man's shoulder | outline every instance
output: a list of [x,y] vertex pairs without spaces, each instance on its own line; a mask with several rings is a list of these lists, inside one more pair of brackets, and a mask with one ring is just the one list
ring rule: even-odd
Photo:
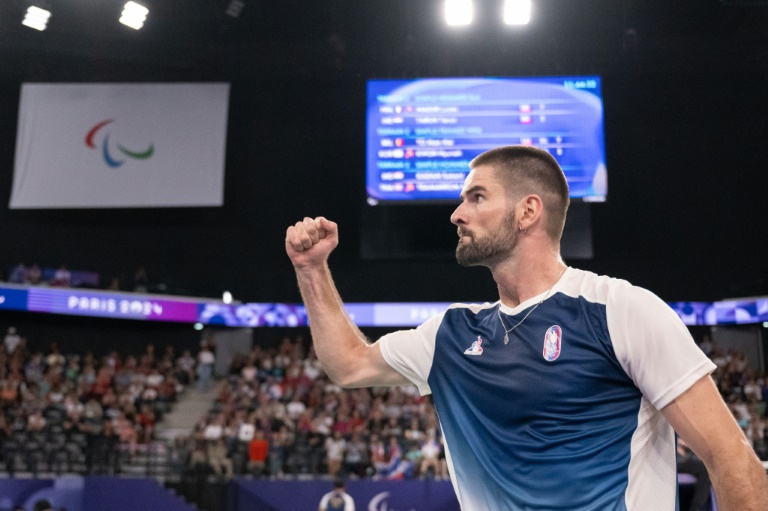
[[626,280],[605,275],[601,275],[588,271],[570,267],[565,282],[559,287],[558,291],[573,298],[580,298],[590,302],[605,305],[612,301],[637,294],[652,294],[648,291],[632,284]]

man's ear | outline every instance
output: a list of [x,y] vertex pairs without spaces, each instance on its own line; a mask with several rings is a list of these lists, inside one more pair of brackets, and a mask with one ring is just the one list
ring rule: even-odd
[[515,211],[518,222],[518,229],[523,232],[527,232],[532,227],[541,223],[544,212],[544,205],[540,196],[536,194],[530,194],[520,199],[516,205]]

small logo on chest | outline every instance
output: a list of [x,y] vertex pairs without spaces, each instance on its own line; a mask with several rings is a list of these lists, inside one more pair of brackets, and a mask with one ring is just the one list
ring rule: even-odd
[[477,340],[472,343],[471,347],[465,350],[463,354],[468,355],[477,356],[482,355],[483,351],[482,345],[483,341],[479,335]]
[[547,331],[544,337],[543,356],[544,359],[550,362],[555,361],[560,356],[562,344],[562,331],[561,327],[557,325],[552,325]]

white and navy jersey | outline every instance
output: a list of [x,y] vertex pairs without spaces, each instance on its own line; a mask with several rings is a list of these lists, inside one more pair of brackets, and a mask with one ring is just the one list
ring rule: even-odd
[[324,495],[321,500],[319,506],[319,511],[355,511],[355,505],[352,497],[343,491],[335,490]]
[[[715,370],[715,365],[700,351],[675,313],[654,294],[623,281],[569,268],[547,297],[545,293],[512,308],[499,304],[455,305],[417,328],[386,335],[379,340],[384,359],[418,387],[422,395],[431,393],[443,431],[452,481],[463,510],[626,510],[630,511],[675,510],[677,486],[674,431],[660,411],[699,379]],[[505,346],[500,314],[508,331],[542,302],[509,336],[511,341]]]

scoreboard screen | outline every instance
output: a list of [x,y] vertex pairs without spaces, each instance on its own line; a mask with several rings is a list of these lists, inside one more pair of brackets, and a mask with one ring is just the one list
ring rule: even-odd
[[520,144],[536,146],[548,151],[557,159],[567,178],[572,199],[587,201],[604,201],[607,193],[602,92],[600,76],[571,76],[567,77],[504,78],[447,78],[400,80],[369,80],[367,86],[367,192],[371,205],[383,201],[451,201],[458,200],[470,161],[482,152],[499,146]]

